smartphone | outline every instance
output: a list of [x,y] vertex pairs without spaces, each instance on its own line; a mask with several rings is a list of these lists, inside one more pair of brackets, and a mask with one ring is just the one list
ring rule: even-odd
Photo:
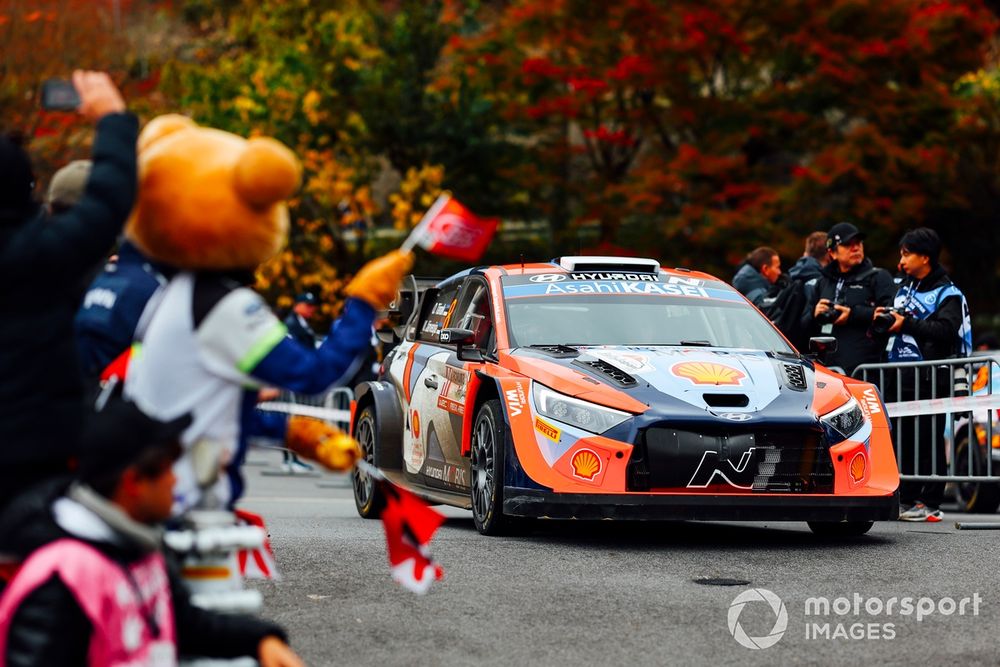
[[57,111],[76,111],[80,104],[80,97],[71,81],[62,79],[48,79],[42,84],[41,99],[41,105],[43,109]]

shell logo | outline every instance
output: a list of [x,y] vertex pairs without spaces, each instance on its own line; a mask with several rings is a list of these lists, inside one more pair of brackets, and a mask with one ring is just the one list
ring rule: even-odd
[[418,412],[415,410],[413,410],[411,416],[411,430],[414,437],[419,438],[420,436],[420,420]]
[[864,455],[862,453],[858,452],[851,461],[850,466],[850,472],[852,479],[856,482],[860,482],[863,480],[866,470],[866,463]]
[[571,462],[575,476],[591,481],[601,472],[602,464],[600,457],[594,452],[588,449],[581,449],[572,457]]
[[735,368],[721,364],[706,362],[685,362],[674,365],[670,371],[676,376],[691,380],[694,384],[705,385],[739,385],[742,379],[746,377],[745,373]]

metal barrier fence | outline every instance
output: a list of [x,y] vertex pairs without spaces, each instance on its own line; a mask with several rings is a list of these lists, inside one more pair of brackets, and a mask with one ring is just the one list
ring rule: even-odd
[[[1000,402],[1000,356],[984,355],[958,359],[861,365],[854,370],[853,377],[875,384],[880,390],[893,430],[900,475],[902,480],[965,483],[1000,482],[1000,425],[997,412]],[[900,442],[900,433],[905,433],[906,442]],[[940,465],[942,450],[945,466]]]
[[350,431],[350,406],[354,396],[353,389],[346,387],[338,387],[323,394],[313,395],[299,394],[288,391],[282,391],[276,400],[263,402],[256,406],[262,410],[280,412],[291,415],[313,417],[330,423],[345,431]]

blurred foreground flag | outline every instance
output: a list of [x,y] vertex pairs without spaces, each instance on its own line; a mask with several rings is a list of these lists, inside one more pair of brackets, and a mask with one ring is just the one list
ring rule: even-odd
[[411,233],[401,248],[408,250],[416,244],[433,254],[452,259],[468,262],[476,262],[481,258],[497,230],[499,222],[498,218],[480,218],[448,194],[441,194]]
[[387,539],[387,546],[392,578],[402,586],[417,594],[425,594],[433,582],[442,578],[444,573],[443,568],[432,559],[429,549],[429,543],[433,535],[444,521],[444,517],[421,500],[409,492],[396,486],[385,480],[377,480],[387,501],[381,516]]

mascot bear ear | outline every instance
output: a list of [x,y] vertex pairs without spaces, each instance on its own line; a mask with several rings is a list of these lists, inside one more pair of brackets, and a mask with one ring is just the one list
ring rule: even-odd
[[146,149],[154,142],[166,136],[185,129],[198,127],[196,123],[188,117],[177,114],[168,114],[157,117],[146,124],[139,136],[137,148],[140,153]]
[[281,143],[274,139],[261,137],[249,139],[246,148],[240,156],[234,172],[235,188],[240,197],[252,207],[264,210],[274,204],[289,198],[299,187],[301,175],[301,166],[293,153]]

